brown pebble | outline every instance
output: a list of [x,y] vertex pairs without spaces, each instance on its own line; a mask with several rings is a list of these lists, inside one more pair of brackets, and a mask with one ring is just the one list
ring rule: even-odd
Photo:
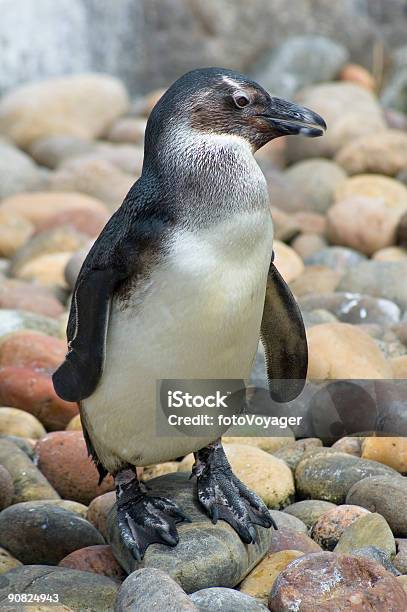
[[268,553],[273,553],[285,550],[293,550],[302,551],[303,553],[320,552],[321,550],[320,546],[307,535],[288,528],[281,528],[273,532],[271,544]]
[[59,566],[83,571],[87,571],[107,576],[121,580],[124,579],[125,575],[123,570],[115,559],[110,545],[92,545],[72,552],[59,562]]
[[328,511],[319,518],[312,528],[311,535],[312,539],[320,545],[324,549],[332,551],[335,547],[345,529],[363,515],[368,513],[369,511],[358,506],[344,504]]

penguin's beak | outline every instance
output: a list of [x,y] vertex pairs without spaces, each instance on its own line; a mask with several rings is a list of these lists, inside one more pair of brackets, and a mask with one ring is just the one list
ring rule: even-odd
[[260,115],[269,125],[273,131],[273,136],[294,135],[300,134],[310,137],[316,137],[321,136],[327,127],[323,118],[315,112],[305,107],[299,106],[293,103],[280,98],[272,97],[268,106],[264,113]]

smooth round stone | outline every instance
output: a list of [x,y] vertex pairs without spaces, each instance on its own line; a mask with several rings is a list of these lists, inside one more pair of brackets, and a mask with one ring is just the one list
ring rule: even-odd
[[367,546],[374,546],[385,552],[389,558],[393,558],[396,553],[396,547],[394,538],[391,530],[387,522],[380,513],[369,513],[362,516],[345,528],[335,548],[335,552],[346,553],[352,553],[352,551]]
[[307,438],[303,440],[299,440],[293,444],[282,448],[272,454],[282,460],[294,471],[297,465],[303,456],[305,452],[312,448],[322,448],[322,441],[317,438]]
[[82,431],[81,416],[78,414],[71,419],[66,427],[66,431]]
[[330,246],[316,252],[312,255],[305,258],[303,262],[307,265],[322,265],[330,268],[342,274],[347,270],[360,263],[366,260],[366,256],[359,252],[345,247],[335,246]]
[[344,504],[334,508],[323,514],[314,524],[311,531],[311,537],[323,549],[332,551],[335,547],[345,529],[359,518],[369,512],[365,509],[357,506]]
[[56,564],[73,551],[83,547],[98,544],[104,544],[103,538],[92,524],[72,512],[49,504],[38,501],[14,504],[0,513],[0,544],[25,564]]
[[124,575],[123,571],[113,555],[111,546],[103,544],[97,544],[99,545],[89,546],[75,550],[61,560],[58,565],[60,566],[83,571],[87,571],[106,576],[119,580],[123,579]]
[[243,581],[239,586],[240,591],[267,603],[269,594],[278,575],[294,560],[305,555],[302,551],[292,550],[283,550],[279,552],[266,555],[260,562]]
[[407,389],[405,380],[384,380],[375,382],[376,395],[378,404],[379,422],[379,428],[382,435],[395,436],[407,436],[407,413],[405,408],[406,404],[406,393]]
[[63,340],[37,332],[21,330],[10,334],[0,340],[0,367],[13,366],[34,368],[53,372],[60,365],[65,357],[67,349],[66,342]]
[[128,612],[131,610],[173,610],[179,612],[198,612],[198,608],[191,600],[182,588],[165,572],[155,568],[141,568],[130,574],[122,584],[119,589],[115,606],[115,612]]
[[11,435],[35,439],[39,439],[47,433],[41,423],[32,415],[16,408],[0,407],[0,433],[2,434]]
[[377,84],[375,79],[371,73],[365,68],[359,64],[349,63],[344,66],[339,75],[339,79],[343,81],[349,81],[367,89],[374,92],[377,88]]
[[[294,493],[294,483],[291,471],[286,463],[258,448],[241,444],[225,444],[224,449],[233,472],[244,484],[255,492],[261,497],[268,507],[278,509],[288,504]],[[184,458],[179,465],[179,472],[191,471],[194,459],[192,454]]]
[[[29,592],[33,594],[52,593],[59,593],[59,605],[64,605],[73,610],[97,610],[97,612],[111,612],[114,608],[118,585],[116,581],[110,578],[89,572],[86,572],[65,568],[34,564],[14,569],[1,576],[0,583],[0,601],[7,601],[8,593],[20,593]],[[52,605],[52,609],[58,610],[60,608]]]
[[[295,439],[293,432],[288,428],[284,430],[284,434],[279,436],[254,437],[234,436],[222,436],[222,443],[227,445],[234,444],[242,445],[242,444],[258,448],[266,452],[273,454],[280,449],[284,448],[294,443]],[[281,433],[281,429],[276,427],[276,433]],[[271,426],[268,431],[272,430]]]
[[386,379],[392,376],[391,367],[371,337],[359,328],[346,323],[327,323],[313,326],[309,329],[307,334],[309,353],[308,376],[312,379],[324,380],[329,379]]
[[264,605],[252,597],[246,594],[233,589],[218,587],[213,587],[197,591],[190,596],[191,601],[196,605],[200,612],[225,612],[229,610],[235,612],[264,612],[269,609]]
[[346,174],[340,166],[331,160],[323,159],[307,159],[294,164],[285,171],[285,176],[295,188],[301,191],[304,195],[306,203],[307,209],[320,213],[325,213],[329,208],[333,202],[335,192],[339,186],[346,178]]
[[64,313],[64,307],[56,297],[52,294],[51,290],[41,286],[37,286],[21,280],[13,279],[5,279],[0,281],[0,308],[15,311],[27,311],[51,318],[57,318]]
[[372,257],[373,260],[382,261],[398,261],[407,259],[407,252],[404,248],[395,246],[391,246],[389,247],[380,249],[375,252]]
[[90,503],[86,515],[86,519],[94,525],[98,531],[102,534],[105,539],[107,539],[107,532],[108,516],[114,505],[116,500],[116,495],[114,491],[111,491],[95,497]]
[[[368,437],[364,439],[362,446],[362,458],[373,460],[391,467],[401,473],[407,473],[407,439],[403,437]],[[407,493],[407,484],[406,486],[406,495]]]
[[145,467],[143,471],[143,480],[148,480],[167,474],[174,473],[178,471],[179,462],[175,461],[166,462]]
[[7,507],[11,505],[13,499],[14,491],[13,479],[8,471],[4,466],[0,464],[0,511]]
[[16,407],[29,412],[37,418],[47,430],[57,430],[64,429],[74,415],[78,414],[78,407],[77,403],[64,401],[57,396],[52,383],[51,375],[39,370],[14,366],[8,366],[0,369],[0,405]]
[[337,507],[333,503],[321,500],[301,500],[303,501],[296,502],[285,508],[283,512],[291,515],[301,520],[310,530],[318,519],[326,512]]
[[[83,138],[93,138],[102,134],[113,121],[124,113],[129,107],[129,99],[124,86],[117,78],[104,74],[89,73],[50,78],[22,85],[14,89],[2,98],[0,106],[0,129],[19,146],[25,148],[38,138],[60,134],[77,136]],[[36,100],[36,104],[32,104],[32,100]]]
[[321,549],[319,545],[310,538],[307,534],[298,532],[288,528],[280,528],[273,533],[271,544],[269,548],[269,553],[275,553],[287,550],[292,550],[301,551],[305,554],[313,552],[319,552]]
[[72,289],[74,288],[77,278],[83,263],[84,262],[89,251],[93,244],[93,241],[90,241],[84,248],[74,253],[70,258],[66,264],[64,272],[65,279],[68,286]]
[[289,529],[296,532],[301,533],[307,534],[308,530],[307,527],[303,521],[293,515],[286,513],[283,511],[274,510],[270,510],[270,514],[279,529]]
[[407,134],[400,130],[391,129],[387,129],[379,132],[362,136],[353,140],[344,146],[338,153],[336,157],[336,161],[349,175],[368,173],[374,173],[391,176],[395,176],[402,170],[407,167]]
[[0,257],[11,258],[15,253],[31,236],[34,230],[33,225],[27,220],[22,217],[15,214],[13,212],[0,209]]
[[341,273],[324,266],[306,266],[304,270],[300,276],[290,283],[290,287],[292,291],[297,298],[311,294],[330,294],[335,291],[341,277]]
[[45,221],[59,212],[66,212],[78,210],[89,209],[102,213],[106,213],[106,207],[100,200],[90,197],[82,193],[72,192],[58,192],[54,190],[52,193],[47,191],[32,193],[23,193],[3,200],[0,205],[0,210],[9,210],[25,218],[36,226],[40,226]]
[[389,262],[369,260],[356,265],[348,270],[342,278],[338,286],[338,291],[356,292],[387,299],[395,303],[403,310],[407,310],[407,285],[401,281],[407,276],[407,261]]
[[347,453],[356,457],[360,457],[362,452],[362,446],[363,438],[359,437],[345,436],[334,443],[331,447],[341,452]]
[[341,183],[336,192],[335,197],[336,202],[356,196],[383,199],[391,212],[392,208],[401,210],[407,206],[407,188],[400,182],[394,179],[377,174],[358,174],[357,176],[351,177]]
[[89,459],[83,433],[78,431],[59,431],[48,434],[38,442],[35,448],[37,464],[40,470],[61,496],[87,505],[97,496],[114,489],[114,481],[111,476],[107,476],[101,485],[98,485],[99,475],[94,463]]
[[[377,462],[359,458],[344,453],[324,454],[320,453],[310,457],[303,458],[297,466],[295,474],[297,492],[301,497],[328,501],[338,504],[344,503],[348,492],[355,483],[369,476],[398,475],[396,471]],[[348,499],[347,503],[353,504],[354,502]]]
[[37,231],[42,232],[60,227],[69,228],[76,231],[79,234],[91,237],[97,237],[109,219],[109,214],[107,210],[104,212],[91,209],[79,209],[77,210],[59,212],[45,220],[37,226]]
[[336,317],[326,310],[322,309],[316,309],[310,312],[304,311],[302,315],[303,320],[306,330],[316,325],[324,324],[329,323],[333,323],[337,322]]
[[318,233],[303,233],[296,237],[291,243],[292,248],[298,253],[303,260],[304,260],[327,246],[327,242],[325,238]]
[[304,310],[313,310],[317,308],[322,308],[328,310],[338,319],[343,323],[360,324],[367,324],[371,323],[380,325],[398,323],[400,319],[400,309],[395,303],[383,298],[373,298],[367,295],[362,295],[357,293],[335,292],[328,292],[321,294],[315,293],[312,295],[302,297],[299,301],[300,308]]
[[406,505],[407,493],[407,479],[404,477],[388,475],[373,475],[356,482],[349,490],[346,499],[346,503],[358,505],[374,512],[377,512],[385,518],[395,535],[403,537],[407,537],[407,509]]
[[21,562],[13,557],[8,551],[3,548],[0,548],[0,575],[13,569],[22,566]]
[[58,322],[50,317],[23,310],[3,309],[0,312],[0,338],[5,335],[14,331],[27,330],[39,331],[52,336],[59,337],[60,335],[60,330]]
[[54,169],[60,165],[67,158],[92,152],[96,149],[96,145],[94,141],[74,136],[64,135],[58,135],[41,137],[32,142],[28,148],[29,154],[39,165]]
[[384,551],[375,546],[366,546],[361,548],[353,550],[352,555],[364,557],[375,561],[380,564],[388,571],[394,575],[399,577],[400,573],[399,571],[395,566],[389,559],[389,558]]
[[106,135],[107,140],[113,142],[142,144],[144,139],[144,134],[146,126],[146,120],[136,117],[123,117],[116,120],[109,129]]
[[407,539],[396,538],[396,545],[397,553],[393,560],[394,565],[397,570],[402,574],[407,575]]
[[58,494],[30,459],[25,452],[13,443],[5,439],[0,439],[0,463],[5,467],[12,477],[14,490],[12,502],[14,504],[21,502],[36,500],[53,499],[60,499]]
[[303,556],[288,566],[277,578],[269,598],[269,609],[278,612],[282,612],[296,608],[310,611],[319,610],[327,611],[332,610],[336,612],[374,610],[378,612],[398,612],[407,608],[407,595],[395,577],[377,563],[366,558],[328,552]]
[[391,359],[391,363],[393,374],[393,378],[401,380],[407,379],[407,355],[403,355],[398,357],[394,357]]
[[[149,481],[149,494],[166,497],[174,501],[193,522],[177,524],[179,543],[174,548],[159,544],[150,545],[143,560],[143,567],[160,569],[168,574],[188,593],[201,589],[214,586],[235,587],[257,564],[267,551],[274,533],[272,528],[268,529],[256,526],[257,539],[255,544],[245,545],[236,532],[225,521],[220,520],[214,525],[204,511],[197,498],[196,483],[189,479],[189,473],[178,473],[163,476]],[[118,531],[115,507],[109,515],[108,532],[108,540],[112,547],[116,558],[128,574],[140,566],[122,544]]]
[[65,268],[72,255],[71,251],[67,252],[42,255],[35,258],[23,266],[15,276],[21,279],[34,282],[47,287],[67,288],[65,277]]
[[14,444],[28,456],[30,460],[34,461],[34,450],[36,441],[31,439],[26,438],[22,438],[18,436],[10,435],[0,434],[0,441],[5,440],[10,442]]
[[401,217],[407,208],[407,202],[396,205],[385,200],[381,196],[373,197],[355,195],[337,201],[327,212],[327,238],[331,243],[357,249],[365,254],[370,256],[378,250],[395,244],[396,228]]
[[275,256],[274,262],[276,266],[286,283],[290,283],[302,273],[304,266],[302,260],[296,252],[290,247],[281,241],[275,240],[273,244],[273,248]]

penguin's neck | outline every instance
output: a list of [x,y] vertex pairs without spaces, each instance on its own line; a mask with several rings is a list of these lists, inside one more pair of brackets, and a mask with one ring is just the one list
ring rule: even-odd
[[157,147],[154,162],[155,171],[160,177],[160,183],[168,182],[163,186],[166,193],[171,193],[171,197],[179,215],[199,223],[211,224],[232,215],[268,208],[268,193],[265,178],[253,156],[253,152],[248,142],[239,136],[205,133],[190,128],[173,130],[167,133],[161,147]]

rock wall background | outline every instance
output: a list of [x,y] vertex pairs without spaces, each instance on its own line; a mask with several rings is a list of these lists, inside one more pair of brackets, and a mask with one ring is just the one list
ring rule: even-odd
[[389,60],[388,51],[406,44],[407,18],[407,2],[401,0],[281,0],[140,0],[0,0],[0,94],[21,83],[45,77],[88,71],[102,71],[120,77],[133,95],[167,85],[183,72],[193,67],[209,65],[222,65],[250,72],[256,69],[257,63],[267,57],[267,52],[276,47],[289,36],[308,33],[325,35],[342,44],[350,51],[351,59],[371,69],[383,54]]

